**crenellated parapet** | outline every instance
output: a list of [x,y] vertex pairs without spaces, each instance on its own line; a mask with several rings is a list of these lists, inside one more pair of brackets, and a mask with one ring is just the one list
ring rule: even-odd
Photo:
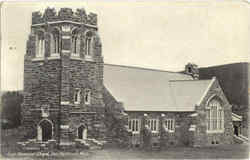
[[91,13],[87,14],[84,8],[78,9],[77,9],[74,13],[72,9],[68,8],[61,8],[59,12],[58,12],[53,8],[47,8],[44,13],[38,12],[33,12],[32,15],[32,25],[37,24],[45,23],[48,22],[67,21],[77,22],[80,23],[92,25],[96,26],[97,24],[97,14],[93,13]]

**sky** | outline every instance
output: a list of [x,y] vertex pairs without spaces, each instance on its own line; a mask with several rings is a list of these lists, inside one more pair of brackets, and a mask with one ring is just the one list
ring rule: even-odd
[[[5,2],[1,9],[1,31],[2,35],[1,52],[1,82],[2,90],[19,90],[23,89],[23,67],[24,55],[26,51],[26,42],[30,32],[31,18],[32,11],[43,11],[48,7],[53,7],[57,10],[63,7],[68,7],[74,10],[77,8],[84,8],[88,12],[93,12],[98,14],[98,27],[103,47],[102,51],[105,63],[165,70],[174,71],[181,71],[188,62],[196,63],[199,67],[203,67],[241,62],[250,62],[250,16],[249,3],[242,1],[221,1],[209,0],[199,1],[194,0],[190,1],[186,0],[158,1],[154,3],[151,1],[120,1],[118,2],[105,0],[101,2],[93,1],[61,2]],[[16,49],[9,49],[13,47]]]

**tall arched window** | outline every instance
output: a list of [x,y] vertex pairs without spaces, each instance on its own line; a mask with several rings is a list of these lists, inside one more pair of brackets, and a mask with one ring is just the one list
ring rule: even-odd
[[80,35],[78,31],[76,30],[78,29],[74,29],[72,33],[72,37],[71,40],[72,38],[72,42],[71,45],[72,43],[71,49],[72,47],[72,55],[75,56],[80,56]]
[[210,101],[209,101],[206,112],[207,128],[207,132],[213,133],[214,132],[223,132],[224,130],[224,111],[221,105],[220,101],[219,101],[215,98]]
[[85,44],[86,48],[85,50],[86,50],[85,54],[87,57],[91,57],[92,55],[92,32],[88,31],[86,34],[86,41],[85,43],[86,45]]
[[76,89],[74,93],[74,104],[80,104],[81,100],[81,90],[80,89]]
[[51,55],[59,55],[60,49],[60,34],[58,30],[59,29],[53,29],[52,33],[51,44]]
[[91,102],[91,90],[89,89],[85,89],[84,96],[84,100],[85,104],[89,105]]
[[45,40],[44,36],[44,32],[40,31],[38,31],[36,37],[36,57],[44,57],[45,51],[45,42],[44,38]]

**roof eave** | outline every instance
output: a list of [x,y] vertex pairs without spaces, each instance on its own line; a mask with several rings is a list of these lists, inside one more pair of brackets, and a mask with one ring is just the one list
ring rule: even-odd
[[200,106],[203,100],[208,93],[213,84],[216,80],[216,77],[213,77],[211,81],[203,94],[201,98],[198,102],[197,104],[196,102],[196,106]]

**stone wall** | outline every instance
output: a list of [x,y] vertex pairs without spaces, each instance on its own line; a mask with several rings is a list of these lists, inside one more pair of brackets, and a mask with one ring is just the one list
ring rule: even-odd
[[[217,141],[218,144],[232,144],[233,142],[233,132],[232,115],[232,111],[231,113],[232,108],[224,94],[217,80],[215,80],[210,89],[204,98],[200,106],[197,106],[196,108],[198,115],[196,119],[197,128],[195,133],[194,144],[195,146],[199,146],[214,145],[211,143],[215,143]],[[207,133],[206,128],[206,117],[205,108],[207,105],[209,98],[214,97],[219,99],[224,110],[224,132],[220,133]]]
[[[61,72],[60,63],[57,59],[55,60],[33,61],[34,53],[34,49],[32,53],[26,54],[24,65],[24,101],[22,105],[22,118],[23,116],[22,125],[23,129],[21,130],[24,132],[23,135],[31,135],[30,139],[31,138],[35,138],[37,134],[37,124],[43,119],[41,116],[41,106],[45,105],[49,106],[49,115],[48,119],[52,120],[55,126],[54,129],[54,138],[56,139],[58,136],[57,129],[58,131],[58,120],[60,104],[59,102],[60,92],[60,70]],[[28,46],[27,50],[31,49]],[[31,40],[30,43],[34,43]]]
[[[194,112],[127,112],[128,114],[130,119],[136,118],[141,120],[140,130],[140,134],[137,135],[135,139],[136,143],[140,144],[140,147],[145,147],[144,145],[145,141],[143,140],[143,136],[141,131],[145,128],[145,120],[147,119],[154,118],[159,119],[159,132],[157,133],[152,133],[152,139],[158,139],[158,142],[159,142],[161,147],[164,148],[170,146],[175,146],[192,145],[193,141],[191,135],[192,137],[193,132],[189,131],[190,125],[194,123],[194,121],[192,117],[189,116]],[[166,132],[163,127],[163,122],[167,119],[174,119],[175,123],[175,131],[173,132]],[[152,143],[149,145],[153,145],[153,141],[149,142]],[[162,114],[166,114],[163,117]]]

